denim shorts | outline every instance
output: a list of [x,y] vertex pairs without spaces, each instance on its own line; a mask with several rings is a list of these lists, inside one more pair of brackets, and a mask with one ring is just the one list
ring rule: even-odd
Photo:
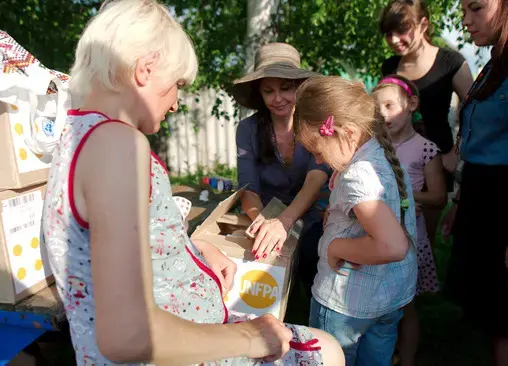
[[403,309],[398,309],[392,312],[377,318],[369,319],[363,319],[347,316],[334,311],[322,305],[312,298],[309,325],[327,332],[334,336],[339,342],[344,352],[346,360],[346,366],[392,366],[392,358],[397,338],[398,324],[403,315]]

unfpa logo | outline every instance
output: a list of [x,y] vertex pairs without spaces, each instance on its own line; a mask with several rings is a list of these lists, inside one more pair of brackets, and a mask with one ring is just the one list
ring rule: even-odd
[[274,304],[277,299],[278,293],[278,285],[276,280],[267,272],[259,270],[254,270],[247,272],[241,277],[240,290],[240,297],[245,303],[253,308],[260,309],[267,308]]

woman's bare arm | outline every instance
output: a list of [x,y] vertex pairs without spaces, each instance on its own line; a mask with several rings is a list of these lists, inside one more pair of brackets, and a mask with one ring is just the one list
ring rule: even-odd
[[311,206],[315,203],[319,196],[320,190],[326,182],[329,176],[324,171],[315,169],[308,172],[306,178],[302,187],[292,202],[288,207],[279,217],[285,227],[289,229],[296,221],[304,215]]
[[151,257],[149,250],[148,220],[149,216],[150,158],[149,144],[143,135],[130,127],[118,124],[108,124],[97,129],[90,137],[81,153],[77,164],[76,181],[77,195],[83,197],[80,213],[90,226],[97,340],[101,352],[114,362],[149,362],[161,365],[185,365],[231,357],[254,354],[253,346],[260,347],[260,353],[269,351],[255,340],[263,339],[264,335],[257,335],[251,323],[228,325],[199,325],[182,319],[161,310],[154,304]]

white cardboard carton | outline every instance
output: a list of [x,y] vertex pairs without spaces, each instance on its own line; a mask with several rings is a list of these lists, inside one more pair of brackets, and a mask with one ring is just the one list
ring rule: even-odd
[[[51,163],[51,156],[36,155],[25,143],[24,131],[21,121],[17,121],[9,117],[8,108],[13,112],[10,116],[17,116],[17,107],[0,102],[0,190],[7,189],[20,189],[26,187],[44,183],[47,181],[48,174]],[[20,113],[20,118],[27,118],[25,116]]]
[[291,282],[293,264],[296,252],[298,232],[292,231],[283,246],[278,257],[274,255],[256,261],[252,252],[253,240],[245,235],[245,231],[252,222],[248,217],[236,214],[227,214],[243,192],[243,188],[220,203],[205,221],[192,234],[191,239],[201,239],[212,243],[236,263],[238,268],[234,280],[233,289],[225,297],[225,302],[229,310],[239,313],[261,315],[270,313],[280,320],[284,319]]
[[46,185],[40,185],[30,188],[16,191],[10,190],[0,192],[0,303],[14,304],[50,285],[54,280],[50,269],[46,250],[41,239],[41,221]]

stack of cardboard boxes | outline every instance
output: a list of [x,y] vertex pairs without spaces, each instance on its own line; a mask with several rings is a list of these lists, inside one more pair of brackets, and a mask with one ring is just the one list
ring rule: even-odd
[[0,103],[0,303],[14,304],[39,291],[51,284],[53,280],[47,259],[47,255],[41,235],[41,221],[46,184],[51,163],[50,158],[33,153],[27,146],[24,138],[23,121],[16,121],[13,117],[16,113],[8,113],[10,108],[12,112],[16,111],[17,106]]

